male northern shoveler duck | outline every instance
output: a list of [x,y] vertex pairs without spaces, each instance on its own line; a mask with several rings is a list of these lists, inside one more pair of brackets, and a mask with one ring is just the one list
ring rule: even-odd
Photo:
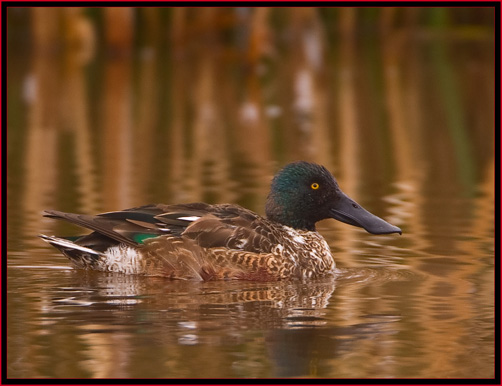
[[75,238],[63,238],[41,235],[40,237],[63,252],[76,267],[97,270],[166,277],[176,279],[216,280],[223,279],[261,280],[265,281],[295,278],[316,278],[332,273],[335,267],[335,263],[326,240],[315,230],[315,223],[325,218],[333,218],[345,223],[363,228],[373,234],[401,233],[401,229],[368,212],[341,191],[335,179],[325,167],[312,163],[301,161],[286,165],[273,179],[265,207],[266,219],[238,205],[230,204],[211,205],[204,203],[197,203],[173,205],[155,204],[92,216],[59,212],[54,210],[46,211],[44,216],[65,220],[93,231],[89,234]]

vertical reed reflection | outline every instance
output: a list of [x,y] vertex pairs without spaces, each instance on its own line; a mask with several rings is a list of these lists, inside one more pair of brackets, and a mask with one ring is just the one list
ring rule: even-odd
[[144,21],[144,36],[138,48],[138,82],[137,93],[129,100],[132,105],[128,108],[132,110],[137,104],[137,114],[132,134],[135,139],[130,157],[132,158],[132,179],[136,188],[133,194],[133,200],[135,204],[141,203],[146,197],[150,197],[152,188],[152,181],[155,169],[151,166],[158,162],[162,163],[163,159],[157,161],[154,151],[156,140],[160,112],[159,93],[159,82],[162,76],[158,73],[164,69],[159,67],[159,60],[160,42],[162,30],[158,11],[154,8],[142,8],[137,11]]
[[83,362],[83,366],[88,373],[94,378],[128,378],[132,377],[131,370],[133,358],[131,358],[131,334],[126,333],[104,334],[100,332],[93,332],[107,327],[103,325],[90,323],[79,326],[82,332],[79,336],[79,339],[87,349],[85,353],[89,359]]
[[[34,57],[32,71],[28,78],[27,103],[28,125],[25,145],[26,149],[24,164],[26,174],[23,194],[24,216],[25,231],[32,234],[41,229],[44,219],[40,216],[42,208],[55,206],[57,199],[59,169],[58,159],[60,136],[58,132],[60,123],[59,110],[61,81],[59,74],[60,57],[56,54],[61,44],[58,29],[58,19],[61,11],[56,8],[34,8],[32,12]],[[28,243],[35,244],[36,240],[29,238]]]
[[331,151],[328,125],[327,120],[327,103],[326,99],[327,91],[324,86],[325,81],[323,64],[325,60],[325,39],[319,18],[319,14],[315,8],[294,8],[290,10],[291,16],[291,33],[292,37],[289,49],[292,66],[291,79],[293,87],[294,98],[291,110],[293,114],[291,125],[288,131],[292,136],[292,146],[291,151],[297,159],[303,159],[317,162],[326,165],[329,169],[331,165]]
[[224,133],[224,124],[221,114],[222,107],[219,103],[222,77],[220,71],[221,50],[216,32],[217,13],[215,8],[200,8],[195,16],[195,22],[203,27],[202,35],[196,45],[196,63],[194,76],[193,91],[194,114],[193,129],[191,140],[191,154],[190,171],[186,176],[190,183],[189,191],[192,195],[192,200],[200,200],[212,202],[229,199],[232,195],[229,188],[228,148],[227,137]]
[[65,8],[63,15],[67,48],[64,52],[64,70],[62,74],[64,87],[61,93],[64,97],[63,110],[65,117],[65,126],[69,128],[74,135],[74,142],[76,163],[75,170],[77,177],[76,189],[80,206],[79,210],[89,214],[99,210],[98,204],[100,199],[98,192],[96,168],[96,160],[93,154],[93,140],[90,125],[88,103],[87,85],[85,81],[84,67],[92,58],[94,51],[94,32],[87,18],[82,15],[83,9],[75,6],[75,8]]
[[417,15],[416,9],[409,9],[407,15],[409,28],[395,28],[397,8],[389,7],[382,10],[382,21],[380,25],[380,33],[384,80],[384,93],[386,110],[393,151],[393,167],[396,171],[396,187],[398,191],[387,200],[393,204],[393,214],[392,221],[397,224],[406,224],[407,232],[414,234],[413,241],[418,247],[428,245],[423,233],[424,226],[423,217],[420,210],[422,206],[420,202],[424,192],[426,160],[427,159],[421,135],[423,122],[418,108],[420,99],[420,77],[421,69],[413,33]]
[[[358,184],[360,173],[360,156],[359,152],[360,144],[360,130],[357,119],[357,104],[355,92],[355,70],[357,61],[355,40],[356,26],[356,8],[340,8],[339,17],[340,51],[339,74],[338,79],[339,83],[338,94],[340,122],[339,138],[340,144],[338,148],[340,160],[340,171],[337,176],[344,192],[357,201],[358,197]],[[353,236],[357,229],[350,227],[340,227],[341,236],[337,242],[344,251],[351,251],[353,247],[355,238]],[[349,265],[354,265],[349,255],[343,262]]]
[[169,88],[170,96],[169,100],[171,105],[170,128],[169,144],[168,144],[166,157],[168,158],[170,166],[170,178],[172,189],[171,195],[173,202],[180,202],[189,201],[188,185],[184,183],[184,178],[188,170],[187,166],[188,156],[186,152],[185,133],[189,124],[187,121],[189,92],[189,84],[191,68],[187,62],[188,51],[187,42],[187,33],[186,18],[187,8],[177,7],[172,10],[171,25],[168,31],[171,36],[171,62],[172,72],[171,83],[172,87]]
[[353,8],[342,8],[340,11],[340,46],[339,95],[340,135],[340,144],[339,149],[341,170],[339,179],[343,182],[344,189],[348,195],[355,196],[357,191],[357,182],[359,179],[360,170],[359,163],[360,158],[359,149],[360,138],[359,135],[359,125],[357,119],[357,102],[355,92],[355,77],[354,73],[357,61],[356,52],[355,30],[356,26],[356,10]]
[[103,160],[103,198],[104,206],[109,209],[118,209],[132,206],[132,191],[138,189],[138,185],[132,182],[133,142],[133,136],[131,81],[131,65],[133,26],[133,11],[130,7],[104,8],[105,25],[106,59],[104,64],[105,68],[105,80],[102,92],[104,98],[102,151],[101,156]]
[[[387,110],[389,118],[389,126],[393,143],[393,147],[395,154],[395,159],[394,163],[398,169],[399,176],[399,180],[409,181],[413,179],[414,165],[420,170],[421,159],[416,157],[414,153],[411,141],[411,134],[413,127],[410,127],[406,117],[406,110],[403,89],[403,63],[405,48],[408,41],[406,31],[401,29],[393,29],[390,24],[393,20],[392,13],[396,11],[394,7],[390,7],[382,10],[383,15],[389,15],[383,19],[388,21],[381,24],[382,42],[382,52],[385,88],[385,94]],[[418,161],[418,165],[413,164]]]
[[272,33],[269,26],[271,9],[265,7],[259,8],[242,10],[238,16],[244,23],[239,28],[242,35],[242,40],[239,48],[242,52],[243,62],[235,64],[237,71],[236,79],[232,85],[231,96],[236,101],[229,105],[236,113],[231,130],[235,133],[231,135],[233,152],[237,159],[241,171],[239,180],[241,193],[240,202],[256,210],[262,210],[264,202],[262,198],[266,195],[270,181],[272,152],[270,124],[265,114],[265,110],[267,103],[266,96],[267,88],[261,83],[262,73],[270,69],[262,64],[269,55]]
[[[435,79],[438,86],[438,92],[440,93],[446,119],[446,124],[454,147],[458,176],[462,182],[465,194],[472,195],[475,176],[471,149],[464,117],[463,118],[464,110],[459,96],[458,87],[458,83],[454,77],[455,72],[446,51],[447,49],[443,39],[437,39],[432,44],[432,62],[436,71]],[[446,10],[442,8],[429,10],[431,23],[437,28],[439,32],[444,31],[448,23],[448,16]]]

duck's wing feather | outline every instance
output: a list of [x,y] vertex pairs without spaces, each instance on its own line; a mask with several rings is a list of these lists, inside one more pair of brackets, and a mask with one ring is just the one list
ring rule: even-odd
[[200,246],[206,248],[224,247],[231,249],[258,253],[271,251],[278,234],[272,223],[253,212],[237,205],[228,204],[212,205],[202,203],[173,205],[153,204],[119,211],[103,213],[95,216],[67,213],[51,210],[44,213],[47,217],[63,219],[69,222],[92,230],[97,233],[92,236],[85,236],[95,238],[99,235],[101,239],[105,237],[115,242],[133,246],[140,244],[146,239],[157,236],[168,235],[193,240]]
[[181,237],[193,240],[200,246],[206,248],[213,248],[224,247],[230,249],[257,253],[270,252],[275,244],[274,240],[278,238],[278,231],[271,222],[253,212],[238,205],[230,204],[209,205],[202,203],[158,206],[164,213],[154,216],[157,220],[162,221],[166,227],[171,229],[172,233]]
[[225,247],[229,249],[258,253],[271,252],[278,232],[274,227],[272,223],[255,213],[237,205],[230,205],[226,204],[213,206],[211,213],[206,215],[188,225],[181,236],[195,240],[198,245],[207,248]]

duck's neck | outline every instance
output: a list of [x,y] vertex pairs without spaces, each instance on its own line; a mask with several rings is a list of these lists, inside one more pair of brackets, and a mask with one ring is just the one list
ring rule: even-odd
[[265,207],[266,216],[269,220],[274,221],[292,228],[297,229],[311,231],[315,231],[315,222],[309,220],[307,216],[303,216],[298,209],[292,209],[285,205],[277,201],[274,197],[269,195]]

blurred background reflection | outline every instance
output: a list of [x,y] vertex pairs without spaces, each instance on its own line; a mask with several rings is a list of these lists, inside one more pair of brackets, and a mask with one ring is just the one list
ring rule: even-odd
[[[276,8],[207,8],[203,7],[143,8],[24,7],[7,9],[7,291],[7,368],[9,377],[301,377],[372,378],[376,377],[489,378],[494,376],[493,330],[494,272],[494,19],[499,16],[492,7]],[[36,238],[36,234],[76,234],[76,227],[41,217],[43,209],[88,213],[114,210],[156,202],[233,202],[262,213],[271,177],[282,165],[300,159],[321,163],[334,173],[344,191],[374,213],[403,229],[403,236],[375,236],[331,220],[320,222],[318,229],[328,241],[344,274],[339,280],[315,283],[184,283],[72,270],[65,258]]]

